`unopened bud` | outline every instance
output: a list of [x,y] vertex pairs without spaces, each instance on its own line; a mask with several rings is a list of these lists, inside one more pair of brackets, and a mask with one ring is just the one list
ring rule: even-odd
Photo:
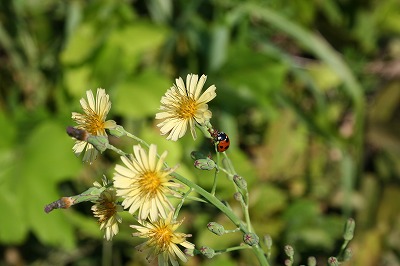
[[210,258],[214,257],[215,253],[214,249],[211,248],[206,246],[202,246],[199,250],[201,254],[203,254],[205,257]]
[[212,160],[208,158],[204,158],[206,159],[199,159],[195,160],[194,165],[197,169],[204,170],[211,170],[215,168],[216,166],[215,162]]
[[239,192],[235,192],[234,195],[234,199],[240,202],[243,202],[244,204],[243,195]]
[[346,221],[346,222],[344,230],[344,234],[343,235],[344,240],[349,241],[353,239],[354,235],[355,225],[355,223],[354,219],[350,218]]
[[234,175],[233,178],[234,183],[236,184],[238,188],[243,189],[247,189],[247,183],[245,179],[241,176],[237,175]]
[[310,266],[316,266],[317,264],[316,258],[312,256],[311,256],[309,257],[308,257],[307,261],[307,265]]
[[337,258],[335,257],[329,257],[328,260],[328,265],[331,266],[339,266],[339,262]]
[[96,149],[97,150],[101,153],[103,153],[108,148],[109,144],[108,137],[106,136],[99,135],[97,136],[89,135],[87,142],[93,145]]
[[292,258],[294,255],[294,250],[292,246],[288,245],[287,244],[284,248],[285,253],[288,257]]
[[273,241],[272,240],[271,236],[268,234],[266,235],[264,235],[264,243],[268,249],[271,249]]
[[126,132],[124,128],[120,125],[116,125],[116,127],[109,129],[108,130],[109,134],[113,136],[118,137],[118,138],[126,135]]
[[209,222],[207,225],[208,230],[212,232],[217,235],[221,236],[221,235],[225,234],[225,230],[223,226],[215,222]]
[[251,246],[258,245],[259,243],[259,238],[256,234],[252,233],[248,233],[243,235],[243,240],[247,245]]
[[344,261],[349,261],[352,257],[352,252],[350,248],[346,248],[344,251],[343,258]]

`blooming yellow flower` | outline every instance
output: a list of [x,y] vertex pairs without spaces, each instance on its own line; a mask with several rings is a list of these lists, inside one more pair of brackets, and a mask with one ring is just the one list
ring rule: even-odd
[[132,214],[138,210],[138,218],[143,221],[149,216],[152,220],[156,220],[160,214],[162,217],[166,217],[167,213],[174,209],[167,197],[167,194],[176,196],[180,196],[170,188],[182,187],[177,183],[169,181],[174,178],[170,175],[177,167],[170,169],[163,169],[164,160],[167,155],[166,150],[157,160],[157,145],[151,144],[148,153],[139,145],[133,145],[134,156],[131,154],[129,158],[121,156],[121,160],[126,166],[116,165],[114,177],[114,186],[117,191],[117,195],[124,198],[122,205],[125,209],[129,208],[129,212]]
[[175,141],[185,135],[188,126],[194,140],[196,138],[195,124],[203,125],[207,123],[212,116],[212,114],[208,107],[207,103],[216,97],[216,89],[215,85],[210,86],[202,95],[201,92],[207,77],[203,74],[199,81],[198,75],[188,74],[186,81],[186,87],[182,79],[183,78],[176,79],[176,83],[166,93],[161,99],[161,103],[160,112],[156,114],[156,119],[163,120],[156,126],[160,127],[161,134],[164,135],[168,133],[167,139]]
[[119,232],[119,228],[118,223],[121,223],[122,221],[121,217],[118,215],[118,211],[122,211],[120,207],[122,207],[116,203],[117,198],[115,189],[108,188],[101,193],[99,198],[96,202],[91,209],[95,217],[97,218],[100,225],[100,230],[105,230],[104,236],[107,240],[111,240],[113,236]]
[[157,255],[159,261],[158,265],[168,265],[168,262],[175,266],[179,265],[177,257],[184,262],[188,262],[185,255],[178,246],[179,245],[189,249],[193,250],[195,246],[186,240],[186,237],[190,237],[192,235],[175,232],[182,222],[183,221],[177,222],[173,220],[173,213],[171,212],[166,219],[159,218],[157,221],[150,222],[146,221],[138,221],[143,226],[137,225],[130,225],[139,232],[133,234],[133,236],[137,236],[141,238],[148,238],[148,240],[136,247],[140,251],[150,250],[146,258],[150,263]]
[[[93,94],[89,89],[86,93],[87,101],[83,98],[79,101],[85,114],[83,114],[72,112],[72,119],[78,124],[76,128],[85,130],[90,134],[96,136],[101,135],[106,137],[106,133],[105,129],[110,129],[115,127],[116,125],[115,121],[111,120],[106,121],[106,117],[111,107],[111,103],[109,99],[109,95],[102,89],[98,88],[97,90],[96,99]],[[94,147],[94,146],[84,141],[77,140],[73,148],[75,154],[79,156],[84,151],[83,162],[93,162],[97,158],[98,152]]]

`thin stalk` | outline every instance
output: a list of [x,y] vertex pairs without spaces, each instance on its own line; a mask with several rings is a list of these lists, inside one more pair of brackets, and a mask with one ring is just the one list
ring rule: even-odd
[[[177,173],[173,172],[175,173],[170,174],[175,177],[178,181],[190,187],[195,191],[206,199],[209,203],[213,205],[226,215],[244,234],[250,233],[246,225],[236,216],[234,212],[225,205],[213,195],[202,188],[196,184]],[[259,245],[255,245],[251,247],[256,256],[259,261],[260,265],[265,266],[270,266],[263,251]]]

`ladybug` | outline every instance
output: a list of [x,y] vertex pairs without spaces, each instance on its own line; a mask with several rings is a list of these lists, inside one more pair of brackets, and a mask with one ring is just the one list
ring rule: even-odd
[[215,138],[214,142],[217,143],[217,151],[219,152],[223,152],[227,150],[229,148],[230,144],[230,140],[227,134],[223,132],[218,132],[218,133]]

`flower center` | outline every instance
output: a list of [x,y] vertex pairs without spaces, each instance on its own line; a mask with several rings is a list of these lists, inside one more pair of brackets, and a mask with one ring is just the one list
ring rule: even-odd
[[143,192],[144,193],[153,197],[156,195],[159,189],[161,182],[161,181],[157,173],[158,172],[149,171],[151,172],[147,172],[143,173],[139,181],[139,184]]
[[166,225],[162,226],[159,226],[152,230],[151,234],[153,235],[152,239],[154,240],[154,244],[159,248],[164,251],[168,249],[169,245],[171,244],[171,240],[173,235],[173,231],[171,230],[170,226]]
[[192,118],[194,117],[197,109],[196,102],[194,99],[188,97],[186,98],[182,98],[181,101],[180,105],[178,108],[177,112],[180,117],[185,119]]
[[105,200],[101,200],[103,201],[99,202],[97,208],[94,212],[94,216],[98,218],[99,218],[98,221],[100,224],[107,221],[108,220],[116,213],[116,205],[112,202],[107,201]]
[[98,132],[104,130],[104,125],[105,123],[102,118],[96,112],[91,109],[87,109],[89,110],[85,110],[86,115],[84,117],[84,123],[81,123],[84,125],[84,129],[90,133],[92,135],[98,135]]

